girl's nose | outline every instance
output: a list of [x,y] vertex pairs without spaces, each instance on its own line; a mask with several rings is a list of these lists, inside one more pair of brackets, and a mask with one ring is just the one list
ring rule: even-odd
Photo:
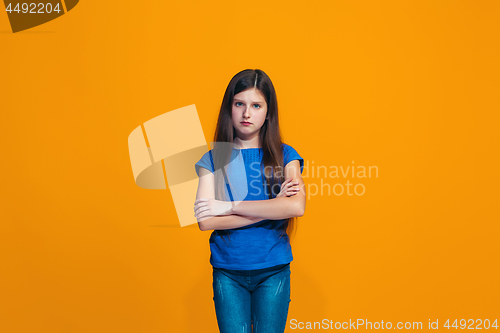
[[250,107],[247,107],[244,112],[243,115],[244,118],[246,118],[250,117]]

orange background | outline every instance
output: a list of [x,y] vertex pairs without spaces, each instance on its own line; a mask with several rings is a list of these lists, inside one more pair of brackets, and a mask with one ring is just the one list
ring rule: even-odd
[[[169,190],[143,190],[134,183],[127,146],[129,132],[156,115],[196,103],[207,141],[211,140],[225,88],[232,76],[247,67],[266,70],[277,90],[283,136],[310,164],[330,166],[379,166],[379,178],[359,180],[367,187],[364,196],[311,196],[293,241],[292,290],[288,320],[309,321],[363,319],[374,321],[422,321],[426,330],[428,320],[499,318],[499,272],[499,76],[500,1],[289,1],[215,2],[193,1],[135,2],[85,0],[63,17],[26,31],[12,35],[5,11],[0,13],[2,142],[2,187],[0,205],[0,332],[217,332],[209,257],[209,232],[201,232],[195,224],[180,229]],[[347,179],[328,179],[329,184],[345,183]],[[305,178],[307,184],[319,184],[319,178]]]

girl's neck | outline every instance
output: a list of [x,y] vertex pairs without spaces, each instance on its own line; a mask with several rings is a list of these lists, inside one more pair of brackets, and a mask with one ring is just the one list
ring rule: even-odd
[[261,146],[259,143],[259,137],[257,136],[253,138],[248,140],[243,140],[238,137],[235,137],[234,142],[235,148],[241,149],[252,148],[261,148]]

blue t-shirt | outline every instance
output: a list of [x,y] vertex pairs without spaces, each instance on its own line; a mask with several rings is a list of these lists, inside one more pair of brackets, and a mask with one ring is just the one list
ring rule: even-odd
[[[288,263],[293,260],[292,252],[286,232],[287,225],[286,219],[276,220],[270,220],[266,219],[246,226],[230,229],[229,240],[226,230],[213,230],[209,241],[211,252],[210,263],[217,268],[240,270],[252,270],[265,268]],[[248,192],[244,198],[235,198],[236,201],[255,200],[268,200],[268,191],[264,186],[260,169],[263,155],[263,148],[253,148],[239,149],[233,148],[233,155],[240,153],[245,167]],[[286,144],[282,144],[285,167],[291,160],[299,160],[301,173],[302,173],[304,161],[294,148]],[[214,173],[212,150],[210,150],[196,163],[195,168],[198,175],[200,166]]]

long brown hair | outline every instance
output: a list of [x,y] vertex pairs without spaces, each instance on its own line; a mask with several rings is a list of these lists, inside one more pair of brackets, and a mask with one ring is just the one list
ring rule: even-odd
[[[263,184],[266,184],[269,199],[275,198],[279,194],[284,178],[284,163],[282,146],[283,144],[279,125],[278,106],[275,89],[270,78],[264,71],[257,69],[247,69],[238,73],[232,78],[227,87],[222,102],[214,136],[213,144],[217,155],[214,159],[214,164],[215,170],[221,170],[229,162],[231,149],[217,149],[217,143],[221,143],[219,146],[227,147],[224,143],[233,143],[236,136],[232,122],[232,107],[234,96],[241,92],[254,87],[264,95],[267,105],[267,118],[261,128],[259,134],[259,141],[262,147],[263,154],[261,168],[265,171],[261,173],[263,180]],[[215,182],[215,191],[216,199],[221,200],[225,200],[224,181],[224,175],[220,176],[220,173],[216,173]],[[290,236],[296,232],[296,217],[286,219],[286,232],[288,236],[288,242],[290,242]],[[227,229],[223,230],[215,230],[222,238],[225,242],[223,235],[226,233],[230,241],[230,230]],[[280,237],[285,236],[282,231]]]

